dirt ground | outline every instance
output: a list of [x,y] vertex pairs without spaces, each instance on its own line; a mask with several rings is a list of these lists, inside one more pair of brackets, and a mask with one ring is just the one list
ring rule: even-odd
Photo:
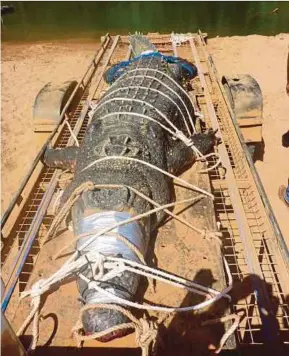
[[[2,153],[1,164],[2,168],[1,173],[1,211],[4,212],[19,184],[44,141],[44,137],[33,132],[32,111],[35,98],[40,89],[49,81],[61,82],[69,79],[80,78],[98,45],[94,43],[77,43],[73,42],[55,42],[36,44],[2,44],[2,57],[1,86],[2,90],[1,125],[1,149]],[[213,56],[220,74],[249,73],[258,81],[262,91],[264,102],[264,116],[263,134],[265,145],[265,152],[263,161],[257,161],[256,166],[284,236],[289,244],[289,226],[287,222],[289,210],[278,198],[278,189],[280,185],[286,184],[289,174],[288,148],[282,147],[281,137],[289,128],[289,99],[285,93],[286,77],[286,66],[289,38],[289,34],[281,34],[277,36],[268,37],[257,35],[242,37],[235,37],[213,38],[208,41],[209,49]]]

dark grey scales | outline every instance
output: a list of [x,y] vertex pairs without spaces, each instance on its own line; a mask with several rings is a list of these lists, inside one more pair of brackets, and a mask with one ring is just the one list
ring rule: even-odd
[[[122,111],[147,115],[167,126],[165,120],[152,108],[145,104],[131,101],[115,101],[106,104],[95,113],[79,148],[75,147],[70,147],[59,150],[47,149],[43,162],[52,167],[69,168],[74,172],[74,179],[64,192],[61,204],[64,204],[75,188],[84,182],[91,181],[97,184],[125,184],[133,187],[162,205],[172,201],[172,181],[163,174],[136,162],[121,160],[111,160],[99,163],[82,172],[92,162],[100,158],[108,156],[122,156],[136,158],[150,163],[166,171],[176,174],[195,161],[194,151],[178,140],[173,140],[169,133],[152,121],[127,114],[121,114]],[[193,108],[189,100],[180,89],[161,73],[144,70],[148,68],[156,69],[171,76],[177,82],[183,85],[184,75],[178,64],[169,64],[160,57],[144,56],[123,69],[123,73],[117,83],[105,93],[100,102],[117,97],[142,100],[154,106],[164,114],[181,130],[186,134],[186,129],[182,118],[176,106],[170,101],[161,95],[148,89],[127,89],[126,86],[139,86],[157,89],[169,96],[182,108],[185,115],[187,115],[180,100],[159,82],[151,78],[134,76],[146,74],[158,79],[176,91],[186,104],[191,115],[195,119]],[[133,215],[137,215],[152,209],[151,205],[126,188],[114,190],[104,189],[83,193],[72,209],[72,217],[75,233],[78,234],[78,223],[81,217],[100,211],[127,211]],[[120,313],[115,311],[95,309],[85,313],[83,317],[83,323],[86,334],[104,330],[118,324],[127,322],[126,318]],[[126,272],[101,285],[104,289],[111,285],[129,293],[130,299],[134,300],[139,281],[137,276],[129,272]],[[194,134],[191,138],[198,149],[204,154],[211,150],[215,142],[215,134],[211,131]],[[141,221],[147,246],[149,246],[150,234],[164,216],[162,212]],[[90,293],[85,283],[79,280],[78,284],[80,293],[84,304]],[[87,276],[91,276],[89,265],[83,273]],[[119,88],[123,89],[108,97],[108,93]],[[140,53],[146,49],[137,49],[134,43],[135,52]],[[121,335],[115,333],[102,341]],[[137,72],[123,74],[137,68]],[[116,114],[103,119],[108,113]]]

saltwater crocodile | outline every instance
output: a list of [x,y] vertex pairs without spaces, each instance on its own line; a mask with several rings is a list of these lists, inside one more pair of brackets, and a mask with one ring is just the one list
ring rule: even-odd
[[[48,166],[72,170],[74,174],[73,180],[64,191],[61,204],[64,204],[74,190],[84,182],[91,181],[96,184],[110,184],[129,185],[162,205],[173,201],[172,180],[160,172],[137,161],[114,159],[91,164],[102,157],[119,156],[137,159],[149,163],[173,174],[177,174],[195,161],[195,152],[182,141],[171,136],[161,125],[169,126],[164,117],[168,118],[180,131],[184,132],[188,129],[183,119],[190,115],[194,123],[196,119],[193,105],[183,90],[187,82],[198,74],[194,65],[179,58],[164,56],[144,37],[138,34],[130,37],[134,58],[127,62],[122,62],[110,68],[105,74],[105,80],[111,85],[96,106],[92,119],[80,147],[69,147],[62,149],[48,149],[45,154],[44,161]],[[127,187],[116,189],[97,189],[82,194],[72,208],[71,215],[73,223],[73,230],[76,235],[120,221],[152,209],[152,205],[134,193]],[[120,228],[116,231],[135,244],[145,257],[149,245],[151,234],[163,217],[163,213],[158,213],[149,217]],[[83,313],[83,326],[87,334],[108,329],[115,325],[126,322],[126,318],[120,312],[103,309],[94,309]],[[139,282],[139,277],[127,271],[100,285],[114,294],[129,300],[134,300]],[[138,261],[137,257],[123,242],[116,240],[115,235],[107,234],[93,241],[85,248],[84,252],[95,249],[104,254],[120,255],[126,258]],[[195,133],[192,126],[189,122],[190,140],[202,154],[209,152],[215,143],[215,133],[211,131]],[[77,281],[83,304],[114,302],[101,293],[91,289],[81,280]],[[89,264],[82,274],[91,278],[91,269]],[[76,248],[79,248],[86,238],[78,240]],[[120,335],[118,332],[108,336],[106,340]]]

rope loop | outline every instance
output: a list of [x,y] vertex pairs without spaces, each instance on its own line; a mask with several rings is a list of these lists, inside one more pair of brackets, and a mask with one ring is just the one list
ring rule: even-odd
[[[115,303],[145,310],[157,310],[163,312],[183,312],[191,310],[196,310],[211,304],[217,300],[223,297],[230,299],[228,293],[232,287],[232,280],[225,258],[224,261],[229,280],[229,286],[221,292],[197,284],[191,281],[187,281],[182,278],[148,267],[145,262],[143,257],[138,249],[122,236],[117,233],[115,234],[116,238],[124,242],[139,258],[140,263],[134,262],[117,257],[107,256],[103,255],[96,251],[90,251],[84,254],[81,254],[91,238],[95,238],[113,229],[115,225],[97,232],[92,231],[85,235],[90,236],[87,242],[67,260],[62,267],[51,276],[45,280],[42,279],[35,283],[30,291],[24,291],[21,295],[21,299],[28,296],[32,298],[33,309],[19,332],[23,332],[34,316],[33,329],[33,347],[35,347],[38,339],[38,332],[40,301],[40,296],[51,288],[51,286],[61,282],[66,278],[75,273],[80,273],[77,275],[88,283],[89,287],[100,291],[108,295],[114,299]],[[180,288],[184,288],[191,292],[206,296],[211,296],[211,298],[206,298],[205,302],[185,308],[156,306],[152,305],[143,305],[112,295],[100,286],[101,281],[107,281],[124,272],[126,270],[147,277],[150,282],[153,278]],[[155,339],[157,331],[157,327],[152,321],[139,321],[134,318],[133,323],[118,325],[97,335],[83,336],[79,335],[79,327],[77,333],[78,343],[88,338],[95,338],[103,336],[112,331],[130,328],[134,328],[136,332],[137,341],[143,351],[143,355],[147,355],[150,343]],[[49,233],[56,230],[59,224],[66,215],[71,207],[83,192],[99,188],[109,188],[116,189],[124,185],[113,185],[108,184],[98,185],[89,181],[76,188],[65,204],[60,210],[51,226]],[[171,213],[167,208],[182,203],[187,203],[200,198],[202,195],[173,203],[161,206],[137,190],[132,187],[125,186],[157,207],[144,214],[146,216],[158,210],[163,210],[199,233],[205,238],[214,238],[220,240],[221,233],[198,229],[190,224]],[[92,266],[92,278],[88,279],[79,272],[89,264]],[[117,224],[117,226],[141,219],[143,216],[141,214],[137,216]],[[109,304],[110,308],[120,308],[119,305]],[[84,236],[80,234],[77,239]],[[130,313],[130,320],[133,317]],[[102,307],[98,303],[98,307]]]
[[136,325],[135,323],[135,334],[136,342],[139,347],[141,347],[143,355],[149,355],[149,346],[152,345],[152,350],[154,350],[156,345],[158,334],[158,324],[155,322],[151,320],[146,320],[148,319],[144,316],[142,319],[141,317]]
[[92,275],[94,280],[99,280],[103,278],[104,274],[104,268],[105,256],[100,253],[96,254],[97,258],[95,262],[93,263],[92,270]]
[[44,287],[44,283],[45,281],[44,279],[40,279],[35,283],[33,285],[29,291],[23,291],[20,295],[20,299],[22,299],[28,296],[29,295],[32,299],[32,303],[33,301],[33,299],[41,295],[50,289],[50,285],[49,287]]
[[[78,321],[74,327],[72,328],[72,332],[76,340],[78,348],[80,347],[84,341],[97,339],[116,331],[128,329],[135,329],[135,339],[137,344],[142,350],[142,356],[148,356],[150,347],[152,344],[152,349],[153,351],[157,343],[158,333],[158,324],[152,320],[148,320],[145,316],[142,318],[138,319],[128,310],[118,305],[112,304],[94,304],[90,305],[87,305],[82,308],[80,312]],[[106,330],[88,335],[82,335],[83,326],[82,321],[82,316],[84,312],[92,309],[105,309],[114,310],[120,312],[131,321],[127,323],[114,326]]]
[[236,313],[219,318],[204,321],[201,326],[212,325],[219,323],[223,323],[230,320],[233,320],[233,322],[229,329],[228,329],[222,337],[220,341],[219,346],[214,352],[215,354],[219,354],[222,350],[225,344],[231,335],[235,332],[239,325],[241,320],[244,316],[244,311],[241,316]]

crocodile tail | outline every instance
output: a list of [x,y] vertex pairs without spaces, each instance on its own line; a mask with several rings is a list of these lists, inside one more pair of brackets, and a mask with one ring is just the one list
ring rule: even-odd
[[157,50],[155,46],[149,41],[149,39],[144,36],[140,33],[137,33],[137,32],[133,35],[129,35],[129,39],[130,45],[132,49],[134,56],[138,56],[142,54],[143,52],[150,51],[157,52]]

